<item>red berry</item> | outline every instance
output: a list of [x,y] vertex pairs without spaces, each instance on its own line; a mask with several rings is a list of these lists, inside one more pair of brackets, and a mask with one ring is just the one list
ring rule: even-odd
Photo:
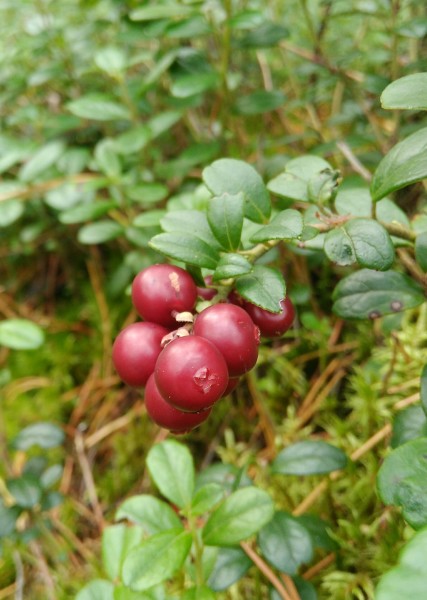
[[192,278],[185,270],[175,266],[166,264],[157,264],[146,268],[135,276],[132,286],[132,301],[137,311],[144,320],[154,322],[170,328],[176,325],[175,314],[180,312],[191,311],[194,307],[197,297],[197,288]]
[[[197,287],[198,296],[203,299],[208,301],[212,299],[217,293],[217,289],[210,287]],[[209,275],[204,278],[204,280],[207,286],[211,286],[212,284],[212,275]]]
[[118,335],[114,342],[112,350],[112,357],[114,365],[121,379],[128,384],[135,387],[144,386],[154,370],[157,359],[162,350],[161,343],[162,338],[170,332],[167,329],[156,323],[146,322],[138,322],[125,327]]
[[281,311],[280,313],[273,313],[248,302],[244,303],[243,308],[246,310],[253,321],[259,328],[262,336],[269,337],[279,337],[282,335],[291,327],[295,317],[295,309],[288,295],[286,298],[280,301]]
[[173,432],[178,433],[185,433],[193,429],[207,419],[212,409],[207,409],[203,411],[195,413],[184,412],[177,409],[164,400],[157,387],[153,373],[148,380],[146,387],[144,396],[147,412],[151,418],[156,424]]
[[169,343],[160,354],[155,367],[155,377],[157,386],[164,399],[175,407],[182,411],[197,412],[212,406],[223,394],[228,384],[228,375],[227,366],[223,357],[214,345],[202,337],[191,335],[184,337],[178,338]]
[[193,331],[196,336],[200,336],[209,340],[215,345],[224,357],[227,364],[230,377],[237,377],[248,371],[255,365],[258,356],[259,330],[254,324],[246,311],[236,305],[223,303],[211,306],[204,310],[196,317]]

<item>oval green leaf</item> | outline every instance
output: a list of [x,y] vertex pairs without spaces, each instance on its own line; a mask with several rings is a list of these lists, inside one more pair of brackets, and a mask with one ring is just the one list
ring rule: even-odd
[[275,513],[273,519],[262,528],[258,535],[258,541],[261,552],[270,564],[282,572],[291,575],[295,575],[301,565],[307,563],[312,559],[313,553],[313,547],[311,537],[309,533],[306,529],[298,520],[287,513],[279,511]]
[[12,440],[11,444],[14,449],[25,451],[34,446],[37,446],[44,449],[47,449],[61,446],[63,444],[65,437],[63,430],[59,427],[49,422],[40,422],[30,425],[21,430],[16,437]]
[[106,201],[99,201],[80,204],[59,214],[58,218],[61,223],[66,224],[75,224],[97,219],[104,215],[117,206],[116,202],[104,200]]
[[125,231],[122,225],[114,221],[106,219],[85,225],[78,231],[77,238],[80,243],[89,245],[92,244],[100,244],[114,239],[120,236]]
[[169,500],[181,508],[190,506],[193,494],[195,474],[193,458],[187,447],[180,443],[173,440],[167,440],[152,447],[147,456],[147,467],[154,482],[162,494]]
[[415,257],[418,264],[424,272],[427,272],[427,231],[419,234],[416,238],[415,243]]
[[351,241],[356,259],[359,264],[364,267],[381,271],[386,271],[393,265],[395,255],[393,243],[388,233],[383,226],[373,219],[363,218],[356,218],[349,221],[344,227]]
[[250,274],[241,276],[236,282],[236,288],[238,293],[245,299],[254,304],[274,313],[280,313],[280,302],[286,295],[286,287],[285,282],[281,274],[278,270],[260,265],[256,265]]
[[362,269],[345,278],[337,285],[333,293],[333,311],[342,318],[371,319],[416,307],[425,301],[422,288],[406,275],[394,271],[380,272],[367,269]]
[[66,104],[68,109],[73,114],[81,118],[99,121],[122,120],[130,120],[131,116],[127,107],[117,102],[109,96],[100,94],[88,94]]
[[182,567],[192,545],[192,536],[190,532],[177,529],[160,533],[148,538],[128,554],[123,563],[122,576],[123,582],[133,590],[144,591],[168,579],[178,570]]
[[234,108],[238,114],[249,116],[250,115],[257,115],[272,111],[283,105],[285,101],[285,96],[283,92],[279,90],[273,90],[269,91],[259,90],[249,94],[240,96],[235,103]]
[[208,211],[207,216],[210,227],[215,237],[222,247],[230,251],[238,250],[242,231],[244,215],[244,199],[242,193],[232,195],[225,192],[223,195],[212,198],[208,206]]
[[244,214],[248,219],[257,223],[263,223],[269,218],[271,211],[271,204],[268,192],[261,177],[253,167],[244,161],[233,159],[219,159],[203,170],[203,180],[210,191],[216,196],[220,196],[225,193],[233,195],[243,192],[244,202]]
[[331,261],[340,266],[348,266],[356,262],[356,258],[355,251],[352,240],[345,227],[339,227],[331,230],[326,234],[324,241],[324,250],[326,255]]
[[301,214],[297,210],[291,209],[287,209],[282,211],[273,218],[269,224],[259,229],[255,234],[251,236],[250,241],[256,243],[277,239],[290,240],[297,238],[302,234],[303,228],[303,219]]
[[423,437],[408,442],[395,449],[385,459],[378,473],[377,484],[380,495],[385,504],[398,506],[402,507],[403,516],[415,530],[427,525],[427,438]]
[[168,233],[162,233],[153,237],[149,243],[150,247],[164,255],[189,264],[210,269],[215,269],[219,258],[217,251],[211,246],[195,234],[179,232],[172,232]]
[[144,494],[134,496],[124,501],[116,513],[115,520],[126,519],[143,527],[147,534],[155,534],[170,529],[175,529],[182,526],[180,519],[173,509],[166,503],[153,496]]
[[393,82],[386,87],[382,93],[380,98],[383,109],[399,109],[422,110],[427,110],[427,73],[415,73],[403,77]]
[[380,162],[375,172],[371,185],[371,192],[373,200],[377,201],[394,191],[402,188],[411,184],[422,180],[427,177],[427,128],[422,128],[394,146]]
[[43,330],[36,324],[26,319],[12,318],[0,322],[0,346],[4,346],[8,348],[19,350],[31,350],[36,349],[43,345],[45,338]]
[[232,546],[249,537],[255,533],[272,518],[274,511],[273,503],[267,492],[253,487],[247,487],[238,490],[231,494],[210,516],[203,529],[202,536],[206,545],[217,546]]
[[348,459],[342,450],[323,441],[306,440],[306,441],[297,442],[287,447],[280,452],[271,465],[272,472],[277,474],[296,475],[302,475],[325,474],[337,470],[345,468]]
[[209,586],[215,591],[220,591],[225,590],[242,577],[248,570],[252,564],[251,560],[241,548],[237,547],[235,548],[220,548],[217,557],[213,570],[209,577],[208,582]]
[[26,182],[32,181],[49,168],[56,163],[56,162],[65,151],[65,145],[63,141],[59,140],[55,140],[41,147],[22,167],[19,173],[19,179]]

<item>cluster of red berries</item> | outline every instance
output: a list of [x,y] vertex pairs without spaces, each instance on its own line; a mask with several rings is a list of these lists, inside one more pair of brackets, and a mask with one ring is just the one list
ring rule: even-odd
[[120,332],[113,345],[113,360],[116,370],[123,381],[134,387],[145,387],[146,410],[155,423],[175,433],[188,432],[206,420],[214,403],[231,392],[237,384],[240,377],[254,366],[257,360],[260,335],[275,337],[283,334],[292,324],[294,317],[294,309],[288,297],[281,302],[282,312],[276,315],[232,295],[230,301],[211,305],[194,317],[193,312],[197,299],[216,292],[209,288],[198,288],[189,273],[180,267],[167,264],[157,264],[142,270],[135,278],[132,285],[132,303],[143,321],[134,323],[126,327]]

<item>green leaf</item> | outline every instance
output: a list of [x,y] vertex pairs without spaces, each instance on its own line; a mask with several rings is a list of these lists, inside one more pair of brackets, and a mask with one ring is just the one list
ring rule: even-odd
[[427,110],[427,73],[415,73],[400,78],[388,85],[384,90],[380,98],[382,107],[386,109],[400,109],[423,110]]
[[233,195],[243,192],[244,202],[244,214],[248,219],[257,223],[263,223],[269,218],[271,210],[271,204],[269,195],[260,175],[251,165],[240,160],[232,159],[219,159],[203,170],[203,180],[213,195],[220,196],[225,193]]
[[162,184],[156,183],[142,183],[137,185],[125,188],[125,194],[133,201],[145,205],[149,205],[154,204],[166,198],[168,194],[168,188]]
[[305,440],[306,441],[297,442],[283,449],[276,457],[271,466],[272,472],[277,474],[296,475],[302,475],[323,474],[345,468],[347,462],[347,458],[344,452],[338,448],[330,444],[323,441]]
[[310,202],[309,196],[308,187],[310,179],[314,178],[322,171],[326,169],[331,169],[329,163],[317,156],[306,155],[291,160],[286,164],[285,171],[268,182],[267,187],[268,190],[278,196],[289,200]]
[[132,128],[114,139],[113,141],[116,152],[123,155],[128,155],[135,154],[144,148],[152,140],[152,134],[148,125],[140,125]]
[[398,565],[383,575],[376,589],[375,600],[401,600],[405,598],[421,599],[425,596],[425,592],[427,588],[427,568],[425,558],[427,554],[427,529],[423,529],[415,534],[406,545],[400,555]]
[[159,583],[168,579],[181,568],[189,553],[192,543],[192,534],[188,531],[184,531],[180,528],[160,533],[153,536],[144,541],[127,555],[124,561],[122,572],[123,582],[132,589],[138,591],[144,591]]
[[283,105],[285,101],[285,96],[283,92],[279,90],[273,90],[269,91],[259,90],[246,95],[240,96],[235,103],[234,108],[238,114],[245,115],[257,115],[272,111]]
[[283,277],[279,271],[272,268],[259,265],[255,265],[252,272],[237,279],[236,284],[236,290],[244,299],[273,313],[278,313],[281,311],[280,302],[286,295],[286,287]]
[[15,530],[16,522],[21,513],[21,509],[17,506],[6,507],[1,500],[0,503],[0,538],[6,538],[10,537]]
[[256,243],[277,239],[290,240],[297,238],[302,234],[303,228],[303,219],[301,214],[297,210],[291,209],[287,209],[282,211],[273,218],[269,224],[259,229],[255,234],[251,236],[250,241]]
[[47,449],[61,446],[63,444],[65,437],[63,430],[54,424],[47,422],[40,422],[30,425],[21,430],[16,437],[12,439],[11,446],[15,449],[25,451],[34,446],[37,446],[44,449]]
[[330,207],[336,195],[340,179],[340,172],[329,168],[326,168],[313,176],[308,182],[307,191],[309,201],[317,205]]
[[118,524],[105,527],[102,533],[102,554],[103,564],[105,572],[111,580],[117,580],[121,577],[122,566],[125,559],[129,552],[141,542],[143,534],[142,528],[134,526],[130,527],[123,524]]
[[97,201],[88,203],[80,204],[59,214],[58,218],[61,223],[66,224],[75,224],[97,219],[117,207],[117,203],[112,201]]
[[390,236],[383,226],[373,219],[363,218],[355,218],[346,223],[344,226],[352,245],[357,262],[363,267],[383,271],[388,270],[392,265],[394,261],[394,247]]
[[20,477],[7,480],[6,483],[9,493],[13,496],[17,505],[23,508],[32,508],[40,502],[42,495],[42,488],[37,478],[32,475],[28,474]]
[[157,3],[149,6],[143,6],[134,10],[130,14],[130,19],[134,21],[145,21],[163,19],[184,18],[190,16],[194,13],[195,9],[191,6],[187,6],[173,2],[168,2],[165,4],[161,4]]
[[274,46],[283,39],[289,36],[289,30],[285,27],[277,23],[269,21],[265,21],[247,33],[238,43],[239,47],[246,48],[265,48]]
[[331,527],[328,523],[315,514],[303,514],[295,519],[302,525],[303,525],[310,535],[312,540],[312,544],[314,548],[320,548],[329,551],[335,551],[340,547],[337,543],[330,535],[328,531]]
[[277,511],[271,521],[264,526],[260,531],[258,535],[258,544],[263,555],[269,563],[282,572],[292,575],[296,574],[301,565],[307,563],[312,559],[313,553],[313,548],[310,534],[300,522],[289,514],[284,512]]
[[403,516],[415,530],[427,524],[427,437],[422,437],[408,442],[395,449],[385,459],[377,475],[377,484],[380,496],[386,505],[394,505],[402,507]]
[[153,480],[163,495],[180,508],[190,507],[194,489],[194,481],[195,475],[193,458],[187,447],[180,443],[173,440],[167,440],[152,447],[147,456],[147,466]]
[[168,233],[173,232],[187,233],[196,236],[214,249],[220,249],[220,245],[211,230],[206,213],[198,210],[171,210],[166,212],[165,216],[161,220],[161,225],[164,231]]
[[114,600],[114,587],[113,583],[105,580],[99,579],[95,579],[85,586],[76,596],[75,600]]
[[49,488],[54,486],[61,478],[63,474],[63,466],[59,464],[54,464],[44,470],[40,477],[40,483],[45,490]]
[[130,120],[131,116],[127,107],[115,101],[109,96],[101,94],[88,94],[66,104],[68,109],[73,114],[81,118],[99,121],[122,120]]
[[416,238],[415,243],[415,257],[417,262],[423,271],[427,273],[427,232],[419,234]]
[[101,220],[94,223],[87,224],[80,228],[77,234],[78,241],[83,244],[100,244],[114,239],[120,236],[125,231],[122,225],[114,221],[105,219],[106,220]]
[[394,271],[380,272],[363,269],[341,280],[334,290],[332,298],[334,302],[333,307],[334,312],[342,318],[371,319],[413,308],[423,303],[425,299],[421,287],[406,275]]
[[29,182],[34,180],[41,174],[56,163],[56,162],[65,151],[65,145],[63,141],[59,140],[50,142],[40,148],[21,168],[18,176],[21,181]]
[[239,254],[227,253],[220,258],[213,276],[213,282],[216,282],[225,279],[237,277],[250,273],[253,267],[251,263],[245,258]]
[[220,591],[225,590],[242,577],[252,565],[252,561],[240,547],[235,548],[220,548],[218,553],[216,562],[208,580],[208,585],[215,591]]
[[13,318],[11,319],[7,319],[0,322],[0,346],[4,346],[12,349],[21,350],[31,350],[36,349],[43,345],[45,338],[43,330],[36,324],[26,319]]
[[113,179],[118,177],[121,173],[121,164],[116,152],[116,147],[115,142],[111,139],[105,138],[98,143],[95,148],[95,160],[100,170],[108,177]]
[[421,437],[427,437],[427,419],[422,407],[423,406],[410,406],[395,415],[393,421],[393,431],[390,443],[391,447],[395,448],[413,439]]
[[23,215],[25,209],[24,202],[17,200],[9,200],[0,202],[0,229],[5,228],[9,226],[15,222]]
[[145,593],[134,591],[127,587],[121,584],[114,587],[114,600],[165,600],[165,595],[161,592],[156,592],[158,589],[158,587],[152,588]]
[[122,48],[114,46],[110,46],[103,48],[96,53],[94,57],[95,64],[103,71],[110,75],[117,75],[122,73],[127,68],[127,60],[126,55]]
[[334,263],[340,266],[348,266],[356,262],[356,258],[354,246],[352,240],[345,227],[336,227],[327,233],[324,240],[324,251],[328,258]]
[[131,224],[136,227],[145,228],[160,227],[160,223],[166,212],[165,210],[151,210],[139,214],[135,218]]
[[179,528],[182,524],[178,516],[172,508],[164,502],[150,495],[143,495],[134,496],[124,501],[116,513],[115,517],[116,521],[125,518],[136,524],[141,525],[148,534],[155,534],[166,530]]
[[201,515],[213,509],[222,499],[225,493],[223,486],[216,483],[208,483],[197,490],[194,495],[191,505],[191,514],[196,516]]
[[274,511],[273,503],[267,492],[253,487],[246,487],[233,492],[210,516],[203,529],[202,536],[206,545],[221,546],[232,546],[249,537],[255,533],[272,518]]
[[214,88],[218,85],[219,79],[216,72],[209,72],[205,73],[198,73],[183,75],[177,78],[171,85],[171,93],[174,97],[181,98],[187,98],[207,91]]
[[215,269],[219,258],[218,252],[195,234],[176,232],[162,233],[157,235],[152,238],[149,244],[151,248],[165,255],[180,261],[193,265],[210,269]]
[[223,247],[230,251],[234,251],[238,249],[240,242],[244,216],[244,198],[242,193],[232,195],[225,193],[220,196],[213,197],[208,206],[207,218],[211,229],[216,238]]
[[427,363],[426,363],[423,368],[421,373],[420,382],[420,394],[421,404],[426,415],[427,415]]
[[371,185],[371,192],[373,200],[377,201],[394,191],[402,188],[414,183],[422,180],[427,177],[427,128],[422,128],[394,146],[385,156],[379,164],[375,172]]

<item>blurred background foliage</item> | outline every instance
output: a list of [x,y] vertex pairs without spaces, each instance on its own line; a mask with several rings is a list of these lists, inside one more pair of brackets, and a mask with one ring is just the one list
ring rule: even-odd
[[[24,559],[26,598],[70,598],[99,568],[100,511],[108,520],[123,497],[150,487],[143,465],[146,452],[161,434],[145,417],[140,394],[119,384],[111,366],[111,343],[119,329],[136,318],[126,293],[133,276],[142,268],[161,259],[148,245],[166,211],[204,207],[208,196],[200,181],[201,169],[216,158],[228,156],[250,161],[266,179],[278,174],[289,159],[308,153],[326,158],[349,182],[366,182],[384,154],[401,138],[426,124],[424,113],[381,110],[379,95],[388,83],[406,74],[427,69],[427,22],[423,0],[226,0],[142,2],[131,0],[1,0],[0,9],[0,318],[32,320],[46,334],[38,351],[0,347],[2,477],[20,479],[34,450],[10,445],[23,428],[38,421],[62,424],[67,437],[46,455],[62,468],[60,477],[47,482],[62,493],[62,503],[26,505],[14,534],[6,537],[0,580],[7,598],[16,593],[16,574],[22,566],[13,551],[17,546]],[[188,438],[199,467],[218,459],[239,466],[251,463],[255,476],[288,511],[300,505],[319,481],[318,477],[263,482],[263,463],[273,457],[276,447],[302,438],[328,439],[351,455],[393,418],[393,404],[415,392],[425,350],[425,310],[418,310],[370,324],[346,324],[331,315],[331,291],[344,270],[328,265],[321,250],[299,251],[282,248],[275,256],[299,312],[295,329],[282,340],[263,346],[258,367],[237,390],[231,403],[219,405],[213,420]],[[375,581],[394,562],[397,547],[408,533],[402,521],[392,521],[373,491],[375,475],[385,447],[383,442],[318,499],[314,511],[329,520],[341,550],[312,576],[320,598],[372,598]],[[223,598],[267,597],[266,587],[252,571]],[[395,198],[408,215],[425,211],[425,190],[417,184]]]

